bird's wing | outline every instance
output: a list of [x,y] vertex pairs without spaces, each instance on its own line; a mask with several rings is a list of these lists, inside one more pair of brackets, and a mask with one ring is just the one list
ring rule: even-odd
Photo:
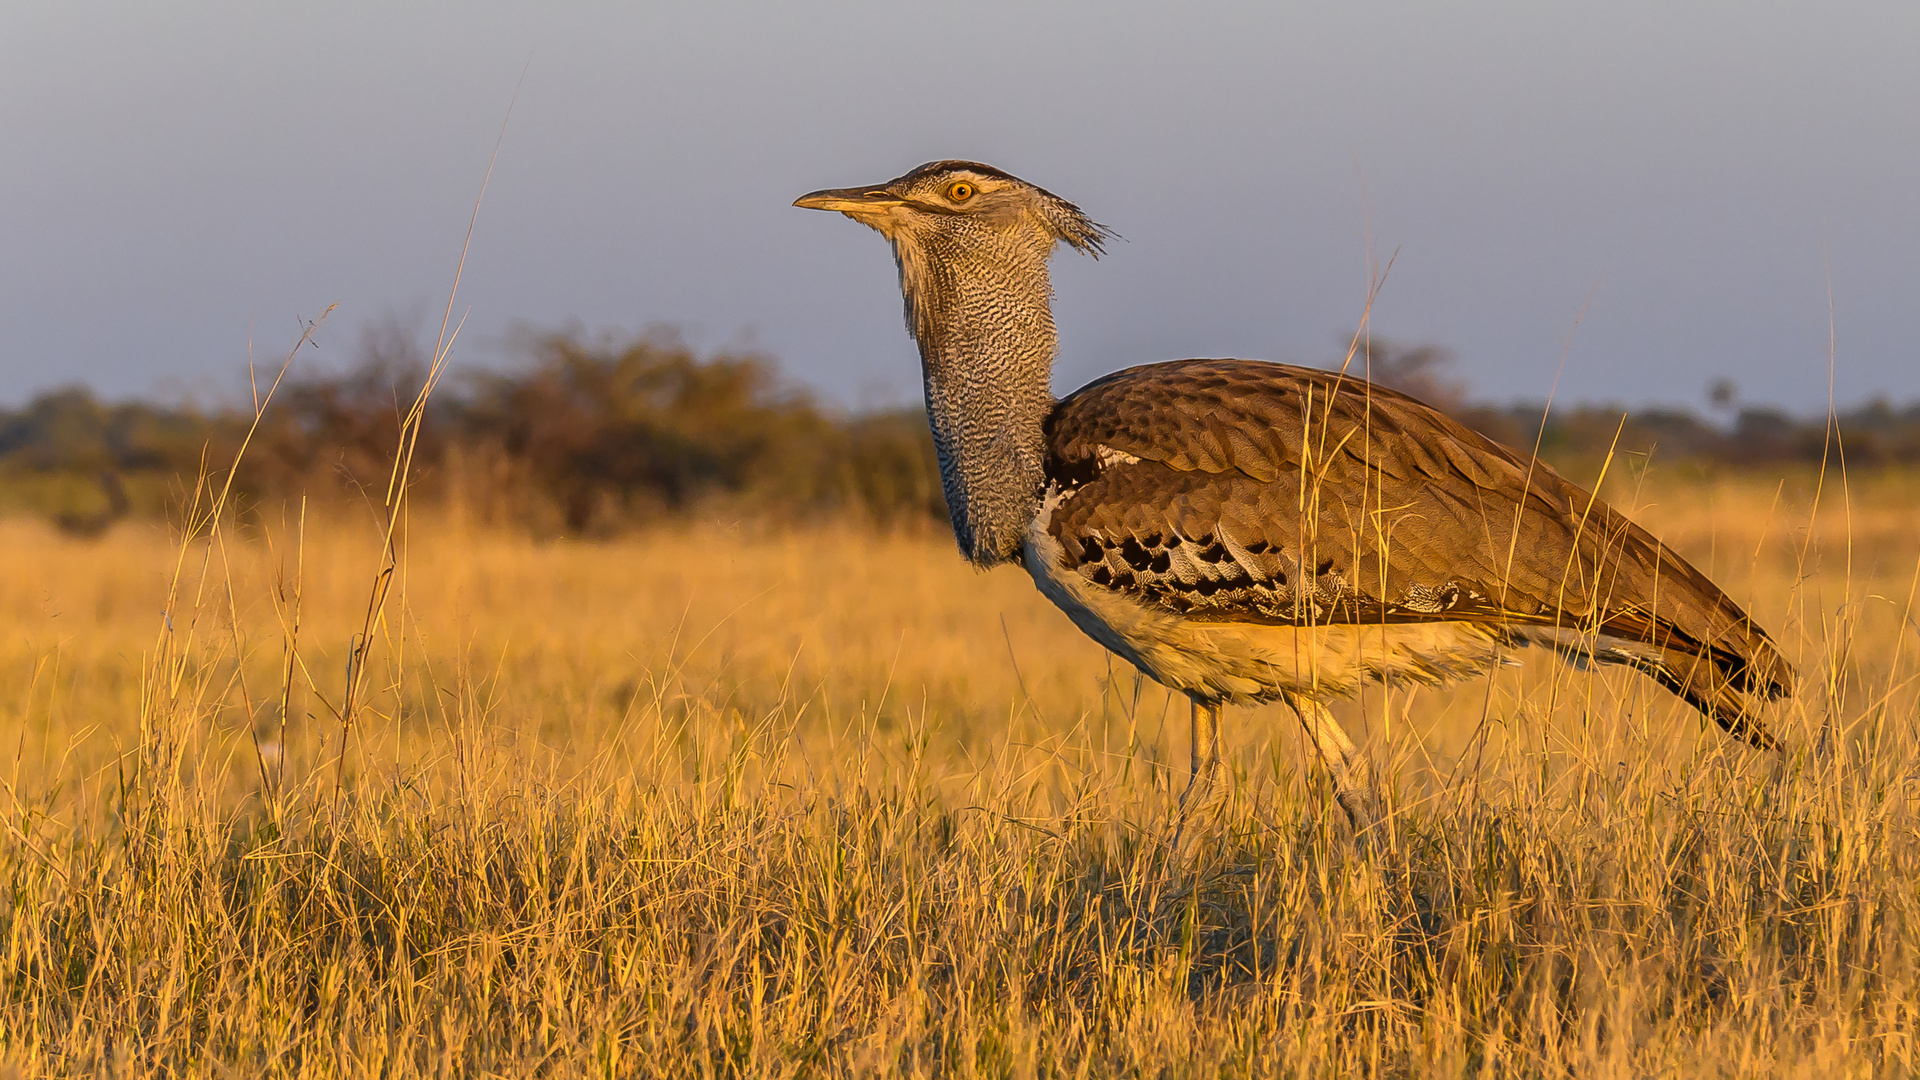
[[1057,492],[1049,527],[1072,568],[1094,583],[1193,619],[1302,624],[1439,621],[1488,623],[1540,637],[1635,643],[1640,650],[1596,657],[1639,665],[1733,731],[1757,742],[1767,737],[1741,719],[1748,694],[1772,699],[1790,692],[1794,675],[1764,632],[1711,581],[1671,550],[1587,491],[1406,395],[1338,373],[1251,361],[1190,360],[1129,369],[1092,383],[1060,402],[1048,421],[1048,475]]

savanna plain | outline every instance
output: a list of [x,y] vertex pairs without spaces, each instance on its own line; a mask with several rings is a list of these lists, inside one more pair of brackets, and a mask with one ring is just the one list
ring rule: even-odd
[[85,541],[27,519],[1,521],[0,759],[0,1069],[11,1075],[362,1076],[1910,1076],[1920,1009],[1920,839],[1915,766],[1920,477],[1704,472],[1616,465],[1607,495],[1746,603],[1799,668],[1801,692],[1771,715],[1789,750],[1765,755],[1726,739],[1641,675],[1580,671],[1523,651],[1499,674],[1448,690],[1376,690],[1338,710],[1389,778],[1388,819],[1373,837],[1352,837],[1290,715],[1277,707],[1228,711],[1225,775],[1173,843],[1187,767],[1186,706],[1086,641],[1016,570],[971,571],[934,528],[684,523],[599,541],[535,540],[446,509],[403,511],[387,548],[380,513],[282,503],[205,517],[191,530],[128,521]]

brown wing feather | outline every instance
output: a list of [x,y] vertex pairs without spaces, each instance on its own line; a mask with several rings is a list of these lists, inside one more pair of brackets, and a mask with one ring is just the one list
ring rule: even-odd
[[1794,675],[1765,633],[1710,580],[1642,529],[1575,484],[1404,394],[1336,373],[1254,361],[1192,360],[1129,369],[1090,384],[1061,402],[1048,420],[1049,477],[1062,494],[1049,525],[1073,568],[1093,582],[1194,619],[1283,623],[1462,621],[1600,634],[1645,647],[1599,658],[1638,665],[1735,733],[1764,746],[1772,741],[1751,718],[1748,696],[1774,698],[1790,693]]

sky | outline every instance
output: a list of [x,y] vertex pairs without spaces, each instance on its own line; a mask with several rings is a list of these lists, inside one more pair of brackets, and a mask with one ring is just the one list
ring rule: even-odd
[[1711,380],[1732,378],[1743,401],[1817,412],[1871,396],[1920,399],[1920,3],[1151,4],[1130,2],[512,3],[17,2],[0,6],[0,403],[80,382],[107,396],[209,397],[237,393],[249,358],[276,365],[301,327],[331,305],[312,363],[350,364],[365,326],[397,319],[431,334],[452,283],[474,202],[499,147],[459,286],[456,369],[509,364],[515,327],[626,331],[671,324],[699,346],[760,348],[828,401],[859,408],[917,401],[918,371],[885,241],[844,218],[790,207],[808,189],[883,181],[937,157],[981,159],[1064,195],[1124,237],[1102,260],[1056,255],[1060,391],[1129,365],[1195,355],[1337,363],[1389,258],[1369,318],[1376,336],[1449,347],[1477,398],[1700,405]]

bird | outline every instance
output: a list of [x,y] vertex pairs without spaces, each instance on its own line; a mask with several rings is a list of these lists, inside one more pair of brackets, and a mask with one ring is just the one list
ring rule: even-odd
[[877,185],[810,191],[793,205],[842,214],[881,233],[893,248],[908,330],[920,350],[926,409],[959,552],[980,569],[1016,563],[1083,633],[1190,702],[1191,753],[1181,804],[1219,770],[1222,709],[1278,701],[1295,712],[1356,835],[1377,828],[1382,806],[1370,762],[1327,708],[1370,683],[1444,685],[1489,672],[1522,646],[1543,646],[1579,667],[1606,663],[1640,670],[1751,748],[1781,749],[1760,709],[1792,693],[1795,673],[1769,635],[1712,580],[1623,514],[1531,455],[1506,447],[1408,394],[1338,371],[1243,359],[1188,359],[1124,368],[1056,400],[1050,388],[1057,347],[1048,262],[1059,244],[1098,259],[1116,234],[1058,195],[985,163],[941,159]]

